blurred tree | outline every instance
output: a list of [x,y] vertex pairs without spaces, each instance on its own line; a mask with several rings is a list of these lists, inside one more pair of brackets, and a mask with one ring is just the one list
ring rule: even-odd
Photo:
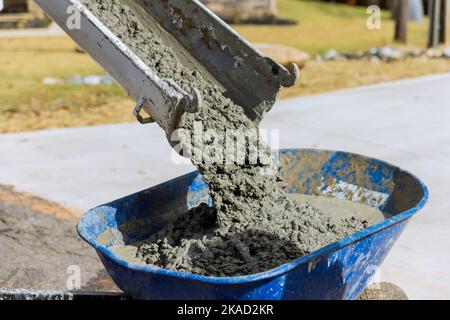
[[441,7],[441,14],[440,18],[441,22],[440,25],[439,42],[443,44],[447,43],[447,37],[448,17],[448,0],[442,0]]
[[394,11],[395,17],[394,15],[395,23],[395,32],[394,41],[403,43],[407,43],[407,26],[409,15],[409,0],[396,0],[394,4]]
[[399,1],[407,1],[408,3],[408,21],[415,21],[419,22],[423,21],[424,15],[424,1],[422,0],[392,0],[388,2],[388,6],[391,11],[392,15],[392,17],[395,21],[396,17],[397,3]]
[[441,43],[446,43],[447,37],[448,13],[448,0],[429,0],[428,6],[428,10],[430,21],[428,41],[428,47],[434,47]]

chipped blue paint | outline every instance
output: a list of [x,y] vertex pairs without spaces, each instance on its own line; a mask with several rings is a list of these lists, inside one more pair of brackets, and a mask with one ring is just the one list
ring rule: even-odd
[[[201,177],[195,172],[93,209],[80,219],[78,226],[79,235],[96,249],[104,265],[117,285],[126,293],[141,299],[356,299],[385,258],[411,217],[424,206],[428,198],[428,190],[422,182],[411,174],[385,162],[350,153],[329,151],[292,149],[281,151],[281,161],[284,165],[282,174],[291,181],[289,191],[299,193],[298,186],[310,194],[320,194],[325,189],[316,187],[325,180],[353,185],[377,192],[390,194],[381,209],[395,216],[385,221],[272,270],[248,276],[221,278],[196,275],[165,270],[149,266],[131,264],[119,258],[107,248],[112,245],[121,245],[146,238],[192,207],[202,202],[210,202],[206,186]],[[105,245],[98,243],[96,238],[108,228],[123,235]],[[295,165],[304,162],[304,167]]]

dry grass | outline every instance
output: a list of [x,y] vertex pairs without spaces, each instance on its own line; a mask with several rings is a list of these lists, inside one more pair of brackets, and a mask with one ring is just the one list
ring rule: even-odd
[[[0,128],[0,132],[16,132],[28,130],[92,125],[134,121],[131,112],[133,103],[117,85],[112,86],[43,85],[41,80],[45,77],[67,78],[76,75],[104,74],[103,70],[88,56],[75,51],[76,45],[67,37],[43,38],[0,39]],[[352,51],[391,43],[393,27],[387,12],[383,13],[382,31],[370,31],[365,28],[366,14],[364,8],[311,1],[289,0],[279,0],[280,12],[282,16],[300,21],[297,26],[240,26],[236,28],[252,41],[284,44],[299,48],[314,54],[333,47],[339,50]],[[408,60],[392,63],[374,63],[358,61],[309,62],[304,70],[301,83],[295,87],[283,91],[282,97],[311,94],[338,89],[441,72],[450,71],[450,61],[438,60]],[[423,46],[425,42],[426,22],[419,24],[411,24],[410,35],[411,44]]]
[[437,59],[433,60],[429,60],[409,59],[409,60],[387,63],[373,63],[365,61],[343,61],[321,62],[309,62],[302,72],[302,79],[295,87],[283,90],[281,96],[283,98],[302,95],[316,94],[322,92],[365,85],[414,77],[444,72],[450,72],[450,60]]
[[[297,21],[297,25],[289,26],[275,25],[263,26],[245,25],[235,26],[235,29],[251,41],[266,43],[278,43],[297,48],[312,54],[322,53],[332,47],[340,51],[350,51],[365,50],[371,46],[393,45],[394,25],[390,17],[390,13],[382,10],[382,17],[381,30],[368,30],[367,25],[368,14],[365,7],[354,6],[318,1],[296,0],[278,0],[279,16]],[[408,37],[409,45],[425,47],[428,24],[426,19],[421,23],[409,23]]]
[[90,58],[84,54],[77,53],[75,44],[67,37],[53,37],[48,38],[0,39],[0,58],[2,62],[0,66],[0,132],[13,132],[61,127],[90,125],[102,123],[112,123],[132,120],[131,113],[132,103],[117,85],[83,86],[66,84],[62,85],[43,85],[41,80],[45,77],[67,78],[76,75],[104,74],[104,71]]

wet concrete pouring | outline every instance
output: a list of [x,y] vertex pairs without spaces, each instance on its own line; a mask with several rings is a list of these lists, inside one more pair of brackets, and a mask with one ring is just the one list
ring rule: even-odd
[[[281,265],[367,227],[369,223],[366,219],[355,216],[340,218],[328,215],[307,202],[295,201],[288,196],[287,188],[281,177],[268,147],[260,142],[238,151],[244,153],[245,162],[241,164],[231,164],[218,161],[207,161],[216,156],[225,143],[211,135],[206,141],[202,141],[202,150],[191,148],[189,155],[209,186],[214,208],[202,205],[194,209],[144,242],[135,244],[135,253],[130,259],[167,269],[212,276],[232,276],[258,273]],[[186,52],[161,31],[138,3],[133,1],[105,0],[82,0],[84,4],[160,77],[173,80],[187,92],[193,92],[194,87],[200,91],[204,99],[200,112],[183,114],[179,127],[192,133],[199,122],[205,131],[211,129],[223,136],[228,129],[258,130],[258,126],[247,117],[243,109],[224,96],[225,90]],[[259,157],[257,163],[248,163],[250,148],[257,149]],[[216,150],[205,156],[203,152],[207,147]],[[198,158],[197,153],[203,154]]]

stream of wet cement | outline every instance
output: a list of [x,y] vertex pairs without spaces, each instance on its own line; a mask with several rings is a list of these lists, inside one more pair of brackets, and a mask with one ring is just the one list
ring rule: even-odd
[[[247,160],[242,163],[228,163],[221,161],[211,161],[225,143],[218,137],[225,137],[227,130],[242,130],[258,132],[258,126],[247,117],[242,107],[224,96],[225,90],[204,68],[167,34],[163,32],[141,6],[144,1],[108,0],[81,0],[85,5],[144,62],[162,78],[171,79],[187,92],[193,92],[194,87],[199,90],[204,99],[202,109],[195,114],[185,113],[179,127],[193,133],[200,122],[203,131],[213,130],[214,134],[203,140],[200,148],[193,147],[190,154],[192,161],[208,184],[214,207],[210,208],[205,203],[191,210],[179,219],[138,245],[133,260],[167,269],[206,275],[223,276],[245,275],[264,271],[283,264],[367,227],[370,223],[365,219],[354,215],[347,217],[337,217],[325,214],[321,209],[305,201],[298,201],[289,197],[286,185],[278,172],[277,163],[264,143],[249,140],[245,148],[238,150]],[[256,163],[250,162],[250,151],[256,150],[259,157]],[[215,151],[206,154],[206,149]]]

